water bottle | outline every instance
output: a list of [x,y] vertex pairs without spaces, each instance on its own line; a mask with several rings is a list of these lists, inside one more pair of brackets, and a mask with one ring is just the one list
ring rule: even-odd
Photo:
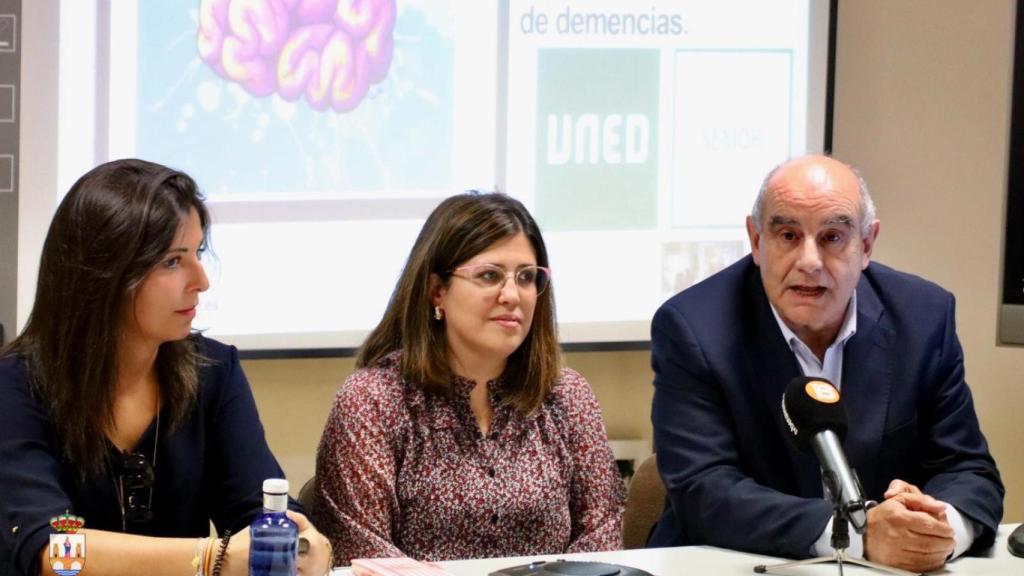
[[286,479],[266,479],[263,484],[263,514],[253,521],[250,527],[250,536],[249,575],[254,576],[296,576],[297,570],[296,562],[298,530],[296,524],[284,514],[287,508],[289,484]]

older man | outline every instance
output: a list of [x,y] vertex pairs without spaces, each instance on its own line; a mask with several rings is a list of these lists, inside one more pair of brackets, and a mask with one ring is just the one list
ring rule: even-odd
[[1003,485],[980,428],[964,376],[962,349],[955,333],[953,296],[932,283],[869,261],[880,228],[865,184],[851,168],[830,157],[810,156],[787,161],[768,174],[747,224],[752,254],[707,280],[676,295],[658,310],[652,324],[652,362],[656,377],[652,416],[660,471],[669,495],[666,510],[651,536],[649,546],[704,544],[798,558],[830,553],[831,504],[824,499],[820,467],[814,456],[798,452],[785,438],[780,407],[782,394],[790,380],[800,375],[825,377],[840,388],[850,423],[844,449],[863,486],[865,497],[882,502],[869,510],[865,536],[852,534],[849,555],[915,571],[934,569],[971,548],[991,545],[1002,513]]

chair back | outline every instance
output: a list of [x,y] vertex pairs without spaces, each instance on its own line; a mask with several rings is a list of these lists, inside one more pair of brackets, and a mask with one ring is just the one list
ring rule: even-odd
[[666,492],[658,472],[656,457],[653,453],[643,461],[634,473],[629,485],[623,521],[623,545],[625,549],[644,548],[651,531],[663,512]]
[[313,511],[315,480],[315,475],[305,482],[300,490],[297,500],[302,506],[307,517],[311,517]]

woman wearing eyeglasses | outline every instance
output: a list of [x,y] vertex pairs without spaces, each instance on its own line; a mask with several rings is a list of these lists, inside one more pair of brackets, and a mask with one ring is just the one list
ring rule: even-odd
[[[243,575],[248,573],[248,525],[262,510],[261,481],[283,474],[267,446],[252,395],[234,349],[190,332],[200,293],[209,287],[200,259],[206,246],[209,218],[193,179],[180,172],[142,160],[121,160],[98,166],[77,181],[58,207],[44,244],[33,311],[23,332],[0,355],[0,397],[3,403],[0,434],[0,574],[51,574],[50,519],[66,512],[84,519],[85,574]],[[329,565],[329,544],[301,514],[294,517],[311,550],[298,560],[302,573],[322,576]],[[208,538],[212,520],[222,538]]]
[[358,369],[339,390],[322,437],[317,459],[315,520],[334,545],[335,561],[344,564],[355,558],[405,555],[423,560],[435,560],[620,549],[624,489],[609,448],[597,401],[582,375],[561,367],[548,256],[536,222],[519,202],[505,195],[469,193],[444,200],[429,216],[414,245],[383,318],[364,343],[357,360]]

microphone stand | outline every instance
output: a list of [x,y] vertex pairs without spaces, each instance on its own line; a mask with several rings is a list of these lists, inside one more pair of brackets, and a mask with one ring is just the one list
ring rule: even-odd
[[838,567],[839,576],[843,576],[843,564],[847,563],[864,567],[888,574],[899,576],[927,576],[848,556],[847,551],[850,542],[848,521],[845,513],[837,505],[834,509],[831,539],[831,545],[834,551],[832,555],[771,565],[756,565],[753,570],[757,574],[775,573],[779,570],[787,569],[792,567],[805,566],[835,562]]

